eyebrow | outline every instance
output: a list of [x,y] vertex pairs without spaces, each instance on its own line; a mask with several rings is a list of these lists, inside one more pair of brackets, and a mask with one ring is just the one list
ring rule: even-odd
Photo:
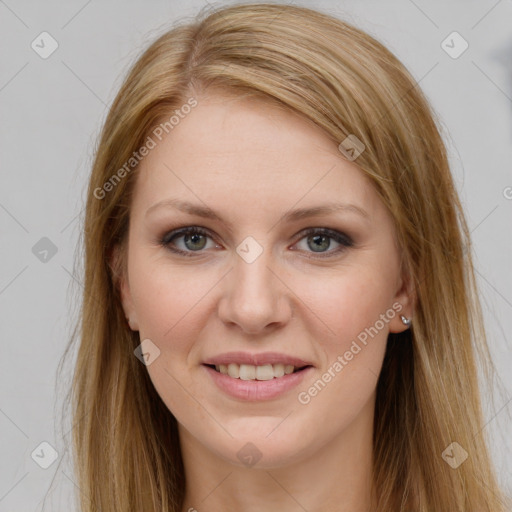
[[[370,220],[368,213],[363,209],[355,204],[341,203],[327,203],[322,205],[292,210],[283,215],[282,219],[286,222],[292,222],[307,218],[331,214],[340,211],[346,211],[356,213],[368,221]],[[152,211],[162,208],[174,208],[189,214],[222,222],[229,225],[222,217],[209,207],[174,198],[160,201],[156,203],[147,209],[145,214],[146,218]]]

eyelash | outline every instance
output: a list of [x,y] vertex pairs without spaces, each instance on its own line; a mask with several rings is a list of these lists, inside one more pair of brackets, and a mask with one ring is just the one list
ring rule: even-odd
[[[312,253],[316,256],[307,256],[310,258],[317,259],[328,258],[337,255],[353,245],[353,240],[346,234],[327,228],[308,228],[301,233],[302,237],[298,239],[296,243],[307,237],[314,235],[323,235],[336,241],[342,245],[335,250],[325,253]],[[202,250],[196,251],[184,251],[170,245],[175,239],[187,234],[199,234],[213,239],[209,231],[197,226],[189,226],[184,228],[180,228],[167,233],[160,240],[160,245],[174,253],[182,255],[186,257],[194,257],[198,253],[202,252]]]

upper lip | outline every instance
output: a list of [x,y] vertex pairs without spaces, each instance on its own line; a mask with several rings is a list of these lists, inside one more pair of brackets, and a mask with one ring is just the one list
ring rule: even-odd
[[311,366],[313,364],[300,358],[282,353],[272,352],[257,353],[253,354],[246,352],[228,352],[211,357],[205,360],[202,364],[211,365],[227,365],[231,363],[259,366],[270,364],[277,364],[292,365],[295,367],[300,368],[306,366]]

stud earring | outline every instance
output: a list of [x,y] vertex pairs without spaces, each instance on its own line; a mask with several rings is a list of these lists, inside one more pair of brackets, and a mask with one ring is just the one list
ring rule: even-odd
[[402,323],[408,327],[411,325],[411,319],[407,318],[403,315],[401,315],[401,317]]

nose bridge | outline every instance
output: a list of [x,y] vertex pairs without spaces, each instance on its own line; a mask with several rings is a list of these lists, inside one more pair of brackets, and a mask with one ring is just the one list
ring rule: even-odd
[[[268,248],[259,250],[257,247],[244,243],[237,248],[237,255],[234,272],[235,285],[235,289],[241,291],[244,295],[248,294],[251,298],[255,300],[259,297],[270,293],[272,286],[271,281],[274,277],[269,268],[271,264],[271,252]],[[246,249],[249,245],[249,250]]]
[[247,237],[236,249],[237,255],[235,262],[234,276],[235,281],[233,290],[239,301],[246,302],[250,302],[262,308],[263,304],[273,300],[275,284],[271,282],[276,278],[269,269],[272,263],[272,252],[269,247],[265,247],[259,242],[252,237]]
[[272,251],[251,237],[247,237],[236,249],[236,255],[234,255],[234,267],[230,275],[230,283],[220,313],[224,321],[236,323],[245,330],[255,332],[263,328],[270,323],[281,322],[286,318],[286,313],[282,295],[284,288],[275,274]]

